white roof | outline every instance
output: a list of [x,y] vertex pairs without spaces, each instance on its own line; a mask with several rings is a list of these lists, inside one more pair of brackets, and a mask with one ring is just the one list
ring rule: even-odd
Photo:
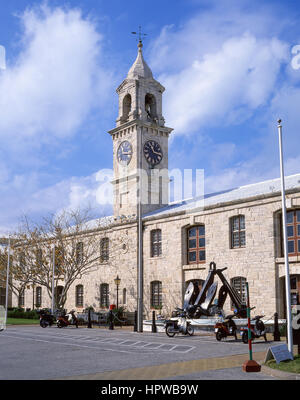
[[[206,194],[204,197],[191,199],[171,204],[165,207],[145,215],[144,218],[149,218],[153,216],[163,216],[169,214],[180,212],[189,211],[201,207],[205,207],[216,206],[225,203],[239,201],[254,198],[258,196],[265,196],[267,197],[273,194],[281,194],[281,178],[277,179],[269,180],[263,182],[247,185],[210,194]],[[285,177],[285,187],[286,191],[296,189],[300,189],[300,174]]]

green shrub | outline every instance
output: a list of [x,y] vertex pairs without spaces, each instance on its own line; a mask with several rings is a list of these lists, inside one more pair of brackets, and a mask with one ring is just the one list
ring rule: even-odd
[[285,324],[281,325],[279,328],[280,336],[282,337],[286,337],[287,335],[287,328]]
[[24,311],[23,309],[15,308],[14,310],[10,311],[7,312],[7,317],[10,318],[15,318],[32,319],[37,319],[39,318],[39,314],[35,311]]

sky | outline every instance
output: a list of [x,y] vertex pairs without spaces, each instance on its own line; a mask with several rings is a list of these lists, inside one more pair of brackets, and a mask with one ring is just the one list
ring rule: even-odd
[[112,215],[111,204],[103,204],[103,182],[109,181],[105,172],[113,168],[111,137],[107,132],[114,127],[118,112],[118,101],[116,89],[125,78],[137,55],[137,36],[130,34],[140,26],[147,35],[144,40],[144,56],[155,77],[166,89],[163,99],[163,113],[167,126],[174,128],[169,146],[169,169],[204,169],[206,194],[274,178],[280,177],[278,146],[277,121],[281,117],[283,126],[283,144],[286,175],[300,173],[299,129],[300,117],[300,12],[299,1],[187,0],[154,0],[150,1],[92,0],[49,1],[0,0],[0,46],[5,49],[5,68],[0,70],[0,234],[6,234],[14,230],[24,215],[36,221],[60,210],[91,206],[95,216]]

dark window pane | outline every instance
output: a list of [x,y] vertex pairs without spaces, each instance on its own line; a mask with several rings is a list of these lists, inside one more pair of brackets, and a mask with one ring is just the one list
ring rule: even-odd
[[300,240],[298,238],[298,253],[300,253]]
[[77,287],[76,285],[76,306],[83,306],[83,287],[82,285],[78,285]]
[[190,239],[189,242],[189,248],[191,249],[192,248],[196,248],[196,239]]
[[195,262],[196,260],[196,252],[189,252],[189,261],[191,262]]
[[244,216],[240,216],[240,229],[245,229],[245,217]]
[[36,290],[36,307],[40,307],[41,306],[42,294],[42,289],[41,287],[37,287]]
[[294,212],[292,211],[293,212],[288,212],[287,215],[287,223],[290,224],[288,223],[293,223]]
[[109,259],[109,239],[107,238],[102,238],[100,242],[100,258],[101,262],[108,261]]
[[162,304],[162,283],[159,281],[154,281],[156,282],[151,282],[151,306],[161,306]]
[[245,246],[246,244],[246,238],[245,231],[241,232],[240,233],[240,246]]
[[205,226],[199,226],[198,229],[199,236],[204,236],[205,234]]
[[205,238],[200,238],[199,241],[199,248],[201,248],[205,247]]
[[[246,278],[240,277],[235,278],[231,279],[232,285],[241,297],[242,302],[245,304],[246,304],[247,295],[246,290]],[[233,307],[233,304],[232,305]]]
[[234,232],[232,236],[232,247],[239,247],[240,243],[239,245],[240,242],[239,241],[239,232]]
[[204,261],[205,259],[205,251],[200,251],[199,254],[199,259],[200,261]]
[[100,287],[100,305],[102,308],[106,308],[109,307],[109,285],[107,284],[101,284]]
[[232,225],[233,231],[238,231],[239,229],[239,218],[237,217],[233,217],[232,221]]
[[162,253],[161,233],[161,231],[162,230],[159,229],[151,231],[151,257],[156,257],[161,255]]
[[295,251],[295,245],[294,241],[288,241],[288,253],[294,253]]
[[298,225],[297,226],[297,236],[300,236],[300,224]]
[[297,222],[300,222],[300,210],[299,210],[295,213],[297,213]]
[[290,280],[290,288],[293,289],[297,289],[297,278],[295,277],[291,277]]
[[189,237],[196,237],[196,228],[191,228],[189,231]]
[[246,244],[245,223],[245,216],[243,215],[239,215],[241,216],[236,216],[231,218],[231,247],[234,248],[244,247]]
[[294,227],[292,226],[288,226],[287,229],[287,233],[288,237],[293,237],[294,235]]

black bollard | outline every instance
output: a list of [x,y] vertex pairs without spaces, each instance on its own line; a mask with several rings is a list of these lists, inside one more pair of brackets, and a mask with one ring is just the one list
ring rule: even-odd
[[92,328],[91,315],[91,310],[89,307],[88,312],[88,326],[86,327],[91,328]]
[[277,311],[274,315],[274,331],[273,335],[274,341],[280,341],[281,339],[280,340],[280,335],[278,319],[278,314]]
[[157,333],[157,329],[155,321],[155,311],[153,311],[152,314],[152,333]]
[[113,313],[111,309],[109,312],[109,330],[114,330],[113,319]]
[[137,311],[135,311],[134,314],[134,332],[137,332]]

